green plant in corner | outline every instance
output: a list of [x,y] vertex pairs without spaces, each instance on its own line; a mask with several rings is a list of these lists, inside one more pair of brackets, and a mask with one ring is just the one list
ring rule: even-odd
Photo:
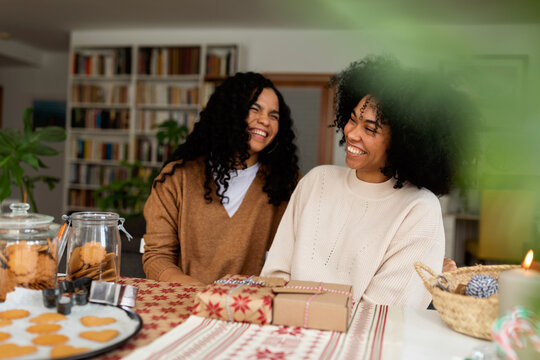
[[157,129],[156,137],[159,144],[162,148],[165,157],[168,157],[178,146],[178,145],[184,141],[188,134],[188,128],[184,125],[179,125],[177,121],[173,119],[169,119],[160,124],[152,126]]
[[125,178],[113,180],[108,184],[100,187],[93,192],[93,196],[96,201],[96,205],[103,211],[109,210],[118,212],[120,216],[129,219],[142,216],[144,204],[150,194],[152,183],[158,172],[154,170],[146,168],[139,161],[132,163],[122,160],[119,164],[127,170]]
[[22,135],[18,130],[9,128],[5,129],[0,129],[0,202],[12,194],[12,184],[18,187],[20,191],[21,201],[30,203],[33,212],[38,212],[34,196],[34,187],[37,182],[43,182],[47,184],[51,191],[59,181],[60,178],[42,175],[32,176],[25,174],[24,163],[36,170],[47,167],[40,158],[42,156],[55,156],[60,153],[53,148],[42,143],[45,142],[60,142],[66,140],[66,133],[63,128],[54,126],[32,129],[31,117],[33,110],[32,108],[27,108],[24,113],[23,119],[24,127]]
[[[110,210],[116,211],[123,217],[127,219],[131,219],[139,217],[143,214],[144,203],[150,194],[153,181],[159,172],[155,169],[150,169],[138,161],[131,163],[121,160],[120,165],[126,169],[127,177],[120,179],[113,180],[109,184],[102,186],[93,192],[93,196],[96,201],[97,206],[103,211]],[[163,149],[167,148],[174,149],[184,140],[188,132],[187,126],[179,125],[173,118],[153,127],[158,129],[156,136],[159,144]]]

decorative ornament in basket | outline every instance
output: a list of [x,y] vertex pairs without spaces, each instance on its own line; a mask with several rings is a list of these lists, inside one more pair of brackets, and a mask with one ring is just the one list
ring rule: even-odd
[[[493,323],[498,318],[498,293],[487,298],[480,298],[468,296],[455,292],[460,284],[462,286],[468,284],[471,278],[476,275],[489,275],[493,278],[498,279],[501,271],[509,270],[518,267],[517,265],[479,265],[468,267],[463,267],[453,271],[445,272],[440,275],[435,274],[433,270],[421,262],[416,262],[414,266],[417,272],[422,279],[427,290],[431,293],[433,300],[433,304],[443,321],[454,330],[467,335],[488,340],[491,340],[491,330]],[[440,279],[444,279],[445,283],[441,287]],[[430,274],[430,278],[426,277],[424,271]]]

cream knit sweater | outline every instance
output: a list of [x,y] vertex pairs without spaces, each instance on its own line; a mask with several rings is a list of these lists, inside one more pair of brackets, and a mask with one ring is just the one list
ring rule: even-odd
[[280,224],[262,272],[262,276],[277,276],[289,279],[342,283],[353,285],[354,298],[378,304],[405,305],[425,309],[432,299],[412,265],[417,261],[421,261],[436,271],[441,271],[444,254],[444,235],[440,205],[436,196],[428,190],[406,185],[400,189],[394,189],[395,180],[391,179],[383,183],[367,183],[357,179],[354,169],[328,165],[315,168],[301,180],[291,199]]

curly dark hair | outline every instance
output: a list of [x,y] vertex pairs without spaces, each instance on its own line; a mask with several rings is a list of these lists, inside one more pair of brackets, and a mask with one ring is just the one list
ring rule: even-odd
[[179,146],[164,165],[172,161],[183,160],[170,173],[166,173],[156,181],[163,182],[166,176],[172,174],[179,165],[203,157],[205,165],[204,197],[208,202],[212,201],[210,184],[215,180],[223,185],[221,188],[216,186],[216,194],[222,204],[229,186],[230,172],[238,167],[246,168],[246,161],[249,157],[249,136],[246,119],[250,108],[265,88],[271,88],[275,93],[279,102],[279,130],[273,141],[257,155],[265,180],[263,190],[269,196],[269,203],[277,206],[283,201],[288,201],[297,183],[299,170],[290,109],[285,102],[282,95],[270,80],[258,73],[248,72],[237,74],[226,79],[211,96],[206,106],[200,113],[200,119],[196,124],[184,143]]
[[333,78],[331,84],[337,86],[335,99],[336,113],[334,125],[342,133],[341,146],[345,141],[343,130],[349,119],[352,111],[359,101],[368,95],[376,100],[377,121],[390,127],[391,136],[390,145],[387,151],[387,164],[380,170],[385,176],[397,179],[395,188],[401,188],[406,181],[418,187],[425,187],[437,195],[447,194],[455,183],[459,172],[463,165],[472,161],[472,147],[475,143],[475,122],[477,115],[475,108],[468,97],[453,87],[448,79],[439,74],[419,70],[403,68],[394,57],[386,56],[369,56],[360,61],[354,62],[346,69]]

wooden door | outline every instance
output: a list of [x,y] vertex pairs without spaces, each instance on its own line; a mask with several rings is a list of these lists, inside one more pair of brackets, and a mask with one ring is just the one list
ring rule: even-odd
[[300,170],[305,175],[310,169],[318,165],[333,163],[334,129],[328,126],[332,124],[334,115],[333,106],[333,89],[329,88],[328,84],[332,74],[264,74],[272,80],[284,97],[285,101],[290,107],[297,137],[296,144],[299,148]]

